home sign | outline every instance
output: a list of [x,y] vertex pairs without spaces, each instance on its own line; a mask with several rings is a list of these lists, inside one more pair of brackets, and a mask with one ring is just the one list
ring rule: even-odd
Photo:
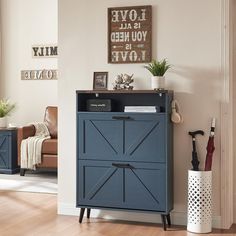
[[108,63],[139,63],[150,62],[152,58],[152,18],[152,6],[134,6],[132,7],[124,7],[108,8]]
[[57,70],[51,69],[48,70],[46,69],[42,70],[22,70],[21,73],[21,80],[57,80],[58,76],[57,74]]

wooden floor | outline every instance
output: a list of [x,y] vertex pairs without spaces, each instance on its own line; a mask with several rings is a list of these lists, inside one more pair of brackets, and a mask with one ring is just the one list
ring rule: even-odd
[[[192,236],[197,234],[188,233],[184,227],[180,227],[174,226],[166,232],[162,229],[161,225],[135,223],[119,221],[109,221],[98,219],[92,219],[86,220],[81,224],[78,223],[78,217],[66,216],[61,216],[57,215],[57,196],[50,194],[40,194],[21,192],[12,192],[2,191],[0,194],[0,236],[76,236],[145,236],[186,236],[184,235]],[[207,234],[215,236],[220,235],[225,236],[236,235],[236,227],[234,227],[228,231],[214,230],[212,234]]]

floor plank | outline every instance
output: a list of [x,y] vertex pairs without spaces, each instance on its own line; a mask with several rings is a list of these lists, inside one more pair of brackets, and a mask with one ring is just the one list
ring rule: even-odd
[[[52,194],[40,194],[36,193],[1,191],[0,194],[0,236],[73,236],[77,235],[84,236],[122,236],[124,235],[131,236],[192,236],[196,235],[186,231],[186,227],[180,227],[174,226],[166,232],[163,230],[161,225],[137,223],[120,221],[110,221],[99,219],[92,219],[87,220],[85,217],[82,224],[78,224],[78,217],[70,216],[61,216],[57,215],[57,196]],[[213,230],[213,233],[207,235],[217,236],[220,235],[224,236],[236,235],[236,225],[231,229],[226,231],[222,230]]]

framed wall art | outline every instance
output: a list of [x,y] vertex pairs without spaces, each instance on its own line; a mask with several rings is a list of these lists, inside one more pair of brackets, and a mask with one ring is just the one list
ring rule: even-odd
[[94,72],[93,83],[93,89],[96,90],[107,90],[108,82],[108,72]]
[[152,57],[152,6],[133,6],[129,7],[124,7],[108,8],[108,63],[146,63],[151,61]]

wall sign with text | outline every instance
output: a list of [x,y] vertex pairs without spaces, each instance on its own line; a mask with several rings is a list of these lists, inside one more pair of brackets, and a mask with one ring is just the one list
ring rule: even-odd
[[22,70],[21,73],[21,80],[57,80],[58,76],[57,74],[57,70],[49,69],[45,69],[43,70]]
[[54,44],[49,44],[51,45],[47,44],[49,45],[32,45],[32,57],[35,58],[44,58],[57,57],[58,55],[58,46]]
[[108,8],[108,63],[137,63],[150,62],[152,58],[152,6],[135,6],[131,7],[124,7]]

